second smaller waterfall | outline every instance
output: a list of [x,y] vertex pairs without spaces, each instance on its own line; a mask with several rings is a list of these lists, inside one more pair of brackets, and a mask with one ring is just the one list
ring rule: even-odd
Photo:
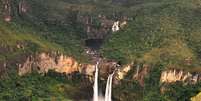
[[105,94],[105,101],[112,101],[112,83],[114,72],[108,76],[106,87]]

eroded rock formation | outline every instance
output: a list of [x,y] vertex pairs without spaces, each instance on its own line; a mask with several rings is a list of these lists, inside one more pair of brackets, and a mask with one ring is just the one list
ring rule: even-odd
[[[75,72],[83,72],[82,68],[83,66],[84,65],[80,64],[74,59],[73,58],[62,55],[57,56],[55,55],[51,55],[47,53],[42,53],[35,56],[36,57],[31,56],[27,58],[27,59],[23,64],[19,64],[19,75],[23,75],[29,73],[30,73],[34,70],[38,71],[40,73],[46,73],[50,70],[55,70],[56,72],[69,74]],[[87,74],[92,74],[94,70],[93,66],[91,65],[87,65]]]
[[131,69],[132,65],[127,65],[124,67],[116,73],[116,78],[119,80],[125,79],[124,78]]
[[125,79],[125,78],[128,74],[130,72],[134,71],[133,75],[132,73],[133,77],[132,75],[132,80],[137,80],[141,86],[144,86],[144,79],[147,74],[148,76],[148,74],[150,70],[150,69],[149,65],[144,64],[142,67],[136,66],[135,67],[133,63],[129,65],[127,65],[117,72],[116,77],[117,80],[121,80]]
[[[18,64],[18,74],[20,75],[24,75],[30,73],[34,71],[37,71],[42,74],[46,73],[50,70],[53,70],[59,73],[71,74],[72,73],[78,72],[86,75],[90,75],[93,76],[95,69],[95,64],[83,64],[78,62],[74,59],[71,57],[66,56],[61,54],[60,55],[44,53],[41,53],[34,56],[29,56],[22,64]],[[160,82],[163,83],[174,83],[178,81],[182,81],[181,82],[194,84],[201,80],[201,75],[197,73],[194,73],[186,72],[182,70],[171,69],[171,70],[162,71],[161,73]],[[125,66],[124,66],[116,72],[115,78],[118,80],[124,79],[126,75],[127,76],[130,71],[133,72],[132,76],[133,74],[132,80],[137,80],[140,84],[142,87],[144,84],[144,79],[146,75],[148,75],[150,69],[148,65],[144,65],[140,67],[138,66],[134,66],[134,64],[130,64]],[[116,61],[106,60],[101,60],[99,67],[100,69],[100,73],[103,77],[107,77],[111,72],[115,70],[118,65]],[[6,64],[1,63],[4,67]]]
[[[41,53],[35,56],[29,56],[24,63],[20,64],[18,64],[18,69],[19,67],[18,74],[20,75],[24,75],[30,73],[34,71],[36,71],[42,74],[46,73],[50,70],[53,70],[59,73],[70,74],[77,72],[79,72],[79,73],[91,76],[93,76],[95,69],[95,64],[86,64],[77,62],[76,60],[71,57],[70,57],[63,55],[54,55],[46,53]],[[113,61],[103,60],[101,60],[99,68],[100,68],[100,74],[103,76],[108,74],[116,67],[117,63]]]
[[144,86],[144,82],[145,76],[147,76],[150,70],[150,69],[149,65],[145,64],[141,67],[143,68],[139,68],[139,66],[137,66],[136,71],[137,72],[133,75],[133,79],[138,81],[141,86]]
[[170,69],[172,70],[167,70],[162,72],[161,75],[160,82],[163,83],[174,83],[178,81],[180,81],[186,83],[192,83],[192,84],[196,83],[201,80],[201,75],[197,73],[194,74],[189,72],[186,72],[182,70]]
[[88,39],[103,39],[112,31],[114,32],[119,31],[119,30],[124,28],[127,24],[127,22],[128,18],[126,17],[123,18],[118,21],[113,20],[115,19],[110,19],[108,18],[104,15],[99,15],[98,17],[86,16],[79,16],[78,18],[78,22],[80,22],[85,26],[84,28],[87,34]]
[[103,60],[101,61],[99,66],[99,70],[101,77],[105,78],[106,79],[107,79],[108,75],[113,73],[118,66],[118,63],[115,61],[104,59],[106,60]]
[[[185,84],[195,84],[200,81],[201,81],[201,74],[199,73],[194,73],[186,72],[183,70],[169,69],[171,70],[166,70],[161,72],[160,81],[161,84],[166,83],[166,84],[170,83],[183,82]],[[150,66],[145,64],[143,66],[139,67],[140,66],[135,66],[132,64],[128,65],[127,65],[121,68],[116,74],[116,80],[127,80],[126,77],[129,73],[130,72],[132,72],[133,78],[132,76],[132,80],[137,80],[141,86],[144,86],[144,80],[145,76],[147,76],[150,72]]]

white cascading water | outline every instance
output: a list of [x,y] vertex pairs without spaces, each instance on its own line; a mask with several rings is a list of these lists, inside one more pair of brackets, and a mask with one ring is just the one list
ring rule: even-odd
[[111,97],[112,93],[112,81],[114,73],[114,72],[108,76],[106,88],[105,93],[105,101],[112,101],[112,95]]
[[93,101],[98,101],[98,67],[99,63],[98,61],[95,67],[95,76],[93,90],[94,90]]
[[[103,101],[103,100],[100,96],[99,98],[98,91],[98,67],[99,63],[98,61],[95,67],[95,73],[94,84],[93,88],[94,92],[93,97],[93,101]],[[106,88],[105,93],[105,101],[112,101],[112,82],[113,76],[115,72],[114,72],[108,76]]]
[[109,96],[108,97],[109,93],[109,88],[111,75],[109,75],[107,81],[105,93],[105,101],[107,101]]

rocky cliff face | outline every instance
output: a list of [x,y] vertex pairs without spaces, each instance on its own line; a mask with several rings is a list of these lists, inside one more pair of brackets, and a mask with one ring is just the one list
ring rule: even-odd
[[141,86],[144,86],[144,81],[146,80],[144,80],[146,76],[147,76],[150,71],[150,66],[146,64],[145,64],[141,67],[143,68],[139,68],[137,65],[136,69],[136,73],[133,75],[133,79],[138,81]]
[[[33,57],[33,56],[28,57],[26,61],[22,64],[17,65],[19,66],[18,74],[20,75],[24,75],[28,73],[30,73],[34,70],[38,71],[40,73],[46,73],[50,70],[54,70],[59,73],[63,73],[68,74],[75,72],[80,72],[88,74],[88,75],[92,75],[94,70],[94,66],[92,65],[87,65],[78,63],[75,59],[62,55],[51,55],[47,53],[42,53]],[[83,70],[84,69],[86,70]]]
[[132,65],[127,65],[124,67],[116,73],[116,79],[120,80],[124,79],[127,74],[131,69]]
[[[80,63],[71,57],[66,56],[64,55],[60,55],[44,53],[41,53],[35,56],[29,56],[24,63],[20,64],[18,64],[18,74],[20,75],[24,75],[30,73],[34,71],[36,71],[42,74],[46,73],[50,70],[53,70],[59,73],[69,74],[76,73],[76,72],[79,73],[91,76],[93,76],[95,69],[95,64],[88,64]],[[101,60],[99,67],[100,71],[100,75],[103,77],[107,77],[108,74],[112,72],[115,68],[117,64],[116,62],[107,60]]]
[[[60,55],[44,53],[41,53],[34,56],[29,56],[23,63],[19,64],[18,65],[18,74],[20,75],[24,75],[32,72],[33,71],[37,71],[42,74],[46,73],[50,70],[53,70],[59,73],[70,74],[78,72],[82,74],[93,76],[95,69],[95,68],[94,64],[83,64],[78,62],[74,59],[71,57],[66,56],[61,54]],[[173,83],[179,81],[186,83],[189,83],[194,84],[201,80],[201,75],[197,73],[194,73],[186,72],[182,70],[171,69],[171,70],[162,71],[161,73],[160,82],[163,83]],[[130,64],[130,65],[123,66],[121,69],[116,72],[116,77],[115,75],[116,80],[122,80],[126,77],[129,72],[133,72],[132,74],[132,78],[133,80],[137,80],[140,84],[142,87],[144,84],[144,80],[145,76],[149,73],[149,66],[147,65],[143,65],[142,67],[134,66],[134,64]],[[116,68],[118,64],[114,61],[110,61],[105,59],[106,60],[101,60],[99,67],[100,71],[100,75],[105,78],[107,78],[108,74],[112,73]],[[7,65],[3,63],[2,63],[1,62],[2,66]]]
[[118,20],[120,21],[115,21],[117,20],[107,18],[105,15],[100,15],[96,17],[88,16],[79,16],[77,17],[77,21],[83,24],[84,25],[84,29],[87,34],[87,38],[90,39],[104,39],[111,31],[115,32],[119,30],[124,28],[127,24],[127,22],[128,18],[126,17],[125,17],[121,19]]
[[[201,81],[201,74],[197,73],[194,73],[186,72],[182,70],[170,69],[171,70],[166,70],[161,72],[160,82],[163,83],[169,84],[167,83],[183,82],[185,84],[195,84],[199,81]],[[125,77],[130,73],[128,72],[132,72],[133,71],[132,75],[132,80],[137,80],[141,86],[144,86],[144,80],[145,76],[149,74],[150,69],[149,65],[144,65],[141,67],[132,65],[128,65],[123,67],[122,68],[122,69],[117,72],[116,75],[116,79],[118,80],[122,80],[126,79]]]
[[163,83],[172,83],[180,81],[185,83],[189,83],[194,84],[201,80],[201,75],[197,73],[193,73],[182,71],[184,70],[179,70],[174,69],[170,70],[167,70],[162,72],[161,75],[160,82]]
[[128,74],[128,73],[133,71],[132,76],[132,80],[137,80],[141,86],[144,86],[144,79],[147,74],[148,76],[149,70],[150,70],[149,65],[144,64],[142,67],[136,66],[135,67],[133,63],[129,65],[127,65],[120,70],[116,73],[116,78],[117,80],[121,80],[125,79],[125,78]]

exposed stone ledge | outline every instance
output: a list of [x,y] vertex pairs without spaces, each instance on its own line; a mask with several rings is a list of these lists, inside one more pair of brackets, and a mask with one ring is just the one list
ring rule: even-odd
[[[194,73],[186,72],[183,70],[169,69],[171,70],[166,70],[161,72],[160,81],[160,83],[164,83],[169,84],[167,83],[183,82],[185,84],[195,84],[199,81],[201,81],[201,74],[199,73]],[[142,67],[136,66],[135,66],[133,64],[127,65],[123,67],[117,72],[115,77],[117,81],[118,80],[128,80],[125,78],[128,73],[132,70],[133,71],[132,69],[134,69],[134,71],[132,75],[133,75],[133,80],[137,80],[140,84],[142,87],[144,84],[144,79],[147,74],[148,76],[148,74],[150,70],[149,65],[144,64]]]
[[119,80],[125,79],[124,78],[131,69],[132,65],[131,64],[129,65],[124,66],[121,70],[119,70],[116,74],[116,78]]
[[141,67],[138,65],[139,66],[134,66],[134,63],[132,63],[123,67],[122,68],[122,69],[117,72],[116,75],[116,79],[119,80],[127,80],[125,78],[128,73],[132,70],[134,70],[134,71],[132,75],[132,80],[130,81],[134,80],[138,81],[141,86],[144,86],[144,79],[147,74],[148,76],[148,72],[149,74],[150,69],[149,65],[145,64]]
[[186,72],[182,70],[170,69],[172,70],[167,70],[162,72],[161,75],[160,82],[163,83],[174,83],[180,81],[185,83],[189,83],[194,84],[201,80],[201,75],[197,73],[191,74],[193,73],[187,72]]
[[[24,75],[28,73],[30,73],[34,70],[38,71],[40,73],[46,73],[50,70],[54,70],[59,73],[63,73],[68,74],[75,72],[81,72],[89,74],[87,75],[92,75],[94,70],[94,66],[89,64],[87,65],[78,63],[76,60],[71,57],[69,57],[62,55],[51,55],[47,53],[41,53],[37,55],[33,57],[33,56],[28,57],[26,61],[22,64],[19,64],[18,67],[19,67],[18,74],[20,75]],[[82,70],[85,69],[87,70]]]
[[[18,64],[18,74],[22,76],[23,75],[31,73],[32,71],[36,71],[39,73],[44,74],[48,72],[49,70],[53,70],[59,73],[71,74],[77,72],[86,75],[93,76],[95,69],[95,64],[88,64],[80,63],[74,59],[75,58],[70,57],[60,54],[61,55],[55,54],[41,53],[34,56],[29,56],[22,64]],[[117,64],[116,62],[105,59],[102,59],[99,66],[100,71],[100,75],[103,77],[107,77],[108,74],[115,68]]]

